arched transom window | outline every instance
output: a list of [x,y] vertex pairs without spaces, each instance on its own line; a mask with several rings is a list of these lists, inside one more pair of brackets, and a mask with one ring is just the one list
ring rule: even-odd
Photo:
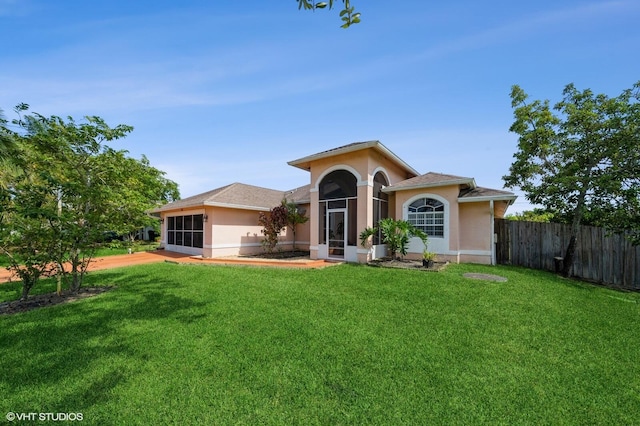
[[444,237],[444,223],[445,207],[443,203],[436,199],[424,197],[426,198],[421,198],[411,203],[408,208],[408,222],[424,232],[430,237]]

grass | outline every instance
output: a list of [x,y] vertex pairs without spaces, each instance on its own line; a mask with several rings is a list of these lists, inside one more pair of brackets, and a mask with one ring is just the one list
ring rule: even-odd
[[[94,258],[115,255],[128,254],[129,247],[134,252],[151,251],[156,250],[159,245],[157,242],[135,241],[133,244],[129,245],[123,242],[105,243],[101,245],[101,247],[97,248],[93,256]],[[6,267],[10,265],[10,261],[6,254],[0,254],[0,267]]]
[[115,244],[105,244],[101,247],[96,250],[94,257],[101,257],[115,255],[128,254],[128,250],[130,249],[134,252],[152,251],[157,249],[160,243],[154,242],[136,241],[129,246],[125,243]]
[[[91,299],[12,316],[0,317],[0,372],[0,412],[81,412],[86,424],[601,424],[635,424],[640,416],[640,328],[640,294],[614,291],[556,277],[548,273],[518,268],[452,265],[440,274],[345,265],[319,270],[292,270],[171,264],[166,263],[90,273],[88,285],[114,285],[118,288]],[[506,284],[462,278],[463,272],[493,273],[508,277]],[[11,284],[0,286],[0,298],[9,298]]]

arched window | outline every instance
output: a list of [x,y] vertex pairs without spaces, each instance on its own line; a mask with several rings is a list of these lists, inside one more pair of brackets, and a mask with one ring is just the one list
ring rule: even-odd
[[348,171],[344,170],[335,170],[324,177],[319,186],[320,200],[337,199],[343,198],[356,197],[357,193],[357,181],[355,176]]
[[444,237],[444,224],[445,206],[441,201],[431,198],[424,197],[416,200],[408,206],[408,222],[424,232],[430,237]]
[[[388,217],[388,199],[389,197],[387,193],[382,192],[382,189],[388,185],[385,175],[381,172],[377,172],[374,177],[373,186],[373,223],[374,227],[377,227],[380,220]],[[380,230],[378,228],[378,232],[374,236],[373,241],[373,245],[382,244],[382,239]]]

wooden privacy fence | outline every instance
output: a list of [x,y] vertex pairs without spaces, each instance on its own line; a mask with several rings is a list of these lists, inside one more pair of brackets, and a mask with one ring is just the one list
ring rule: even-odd
[[[582,225],[578,238],[572,275],[576,277],[610,286],[633,290],[640,290],[640,246],[634,246],[621,234],[609,235],[606,229]],[[514,221],[503,219],[495,219],[496,245],[496,261],[500,264],[508,264],[552,271],[556,271],[557,265],[555,258],[563,258],[570,238],[570,225],[563,224]]]

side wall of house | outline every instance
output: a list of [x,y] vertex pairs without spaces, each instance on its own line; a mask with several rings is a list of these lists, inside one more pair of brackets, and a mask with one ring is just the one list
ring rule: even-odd
[[222,207],[207,207],[207,213],[209,218],[208,223],[210,230],[211,240],[209,245],[205,244],[205,257],[220,257],[225,256],[254,254],[262,252],[262,236],[261,231],[262,227],[258,223],[259,211],[226,208]]
[[459,212],[460,246],[460,262],[466,262],[490,264],[492,257],[492,222],[491,205],[489,201],[484,202],[460,203]]

